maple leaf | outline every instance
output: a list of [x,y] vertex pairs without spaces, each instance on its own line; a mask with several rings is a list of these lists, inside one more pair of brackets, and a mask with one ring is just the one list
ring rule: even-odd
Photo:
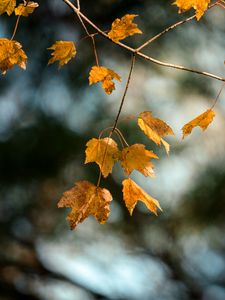
[[177,5],[179,8],[179,13],[185,12],[186,11],[192,8],[195,9],[196,13],[196,17],[198,21],[203,15],[208,8],[208,6],[211,1],[212,0],[176,0],[173,4]]
[[2,72],[2,74],[5,74],[7,70],[11,68],[15,65],[17,64],[20,68],[25,69],[26,69],[27,57],[25,53],[22,49],[22,45],[18,42],[14,40],[10,40],[5,38],[0,38],[0,69]]
[[86,152],[85,150],[86,156],[85,164],[91,162],[96,162],[99,166],[101,172],[104,177],[107,177],[112,171],[112,169],[115,163],[118,159],[120,154],[117,144],[114,140],[110,138],[106,138],[100,139],[92,138],[92,139],[88,141],[86,145],[87,147]]
[[50,54],[53,56],[48,62],[48,64],[51,64],[57,61],[59,61],[59,66],[61,67],[69,62],[76,54],[76,50],[74,42],[70,41],[56,41],[52,46],[48,48],[48,50],[52,50],[54,51]]
[[89,83],[90,85],[94,84],[98,82],[102,82],[102,87],[105,91],[107,94],[111,94],[114,89],[115,89],[115,85],[113,81],[111,80],[115,79],[119,81],[121,81],[121,77],[116,73],[112,70],[102,66],[93,66],[89,74]]
[[109,204],[111,200],[112,202],[112,197],[110,193],[107,189],[98,187],[91,183],[87,181],[78,181],[73,188],[65,192],[60,200],[59,199],[58,206],[60,208],[65,207],[69,207],[73,210],[68,214],[67,219],[70,224],[70,228],[73,229],[78,225],[76,224],[83,222],[89,215],[93,215],[97,220],[101,224],[105,223],[108,218],[110,211]]
[[146,205],[148,209],[156,215],[157,215],[157,209],[158,209],[162,210],[157,200],[153,198],[148,194],[139,186],[132,180],[130,178],[123,180],[122,185],[123,183],[123,197],[127,208],[131,216],[137,203],[137,201],[142,201]]
[[15,8],[16,4],[16,0],[1,0],[0,3],[0,15],[6,12],[9,15],[11,15],[13,12]]
[[28,5],[21,4],[16,8],[15,9],[15,15],[18,15],[26,17],[30,14],[33,13],[34,10],[39,6],[38,3],[30,1],[26,4]]
[[117,18],[112,24],[111,30],[109,31],[108,36],[110,39],[117,43],[118,42],[121,40],[122,40],[129,36],[133,35],[137,33],[141,34],[142,32],[137,26],[137,24],[133,23],[133,19],[138,15],[132,14],[126,14],[126,15],[121,18],[122,19]]
[[206,130],[209,125],[212,121],[215,115],[215,113],[211,108],[203,113],[186,124],[182,127],[183,134],[183,138],[188,135],[192,132],[193,128],[198,126],[202,128],[203,131]]
[[168,155],[170,147],[168,143],[163,139],[161,138],[167,135],[174,135],[174,133],[170,126],[168,125],[163,121],[157,118],[153,117],[151,112],[147,111],[140,113],[138,120],[138,124],[139,126],[148,137],[158,145],[163,144]]
[[137,170],[143,174],[145,176],[154,176],[154,172],[153,170],[154,166],[150,160],[152,158],[158,158],[158,156],[151,151],[145,149],[145,145],[141,144],[135,144],[130,146],[123,149],[120,156],[121,165],[124,169],[126,175],[129,175],[133,170]]

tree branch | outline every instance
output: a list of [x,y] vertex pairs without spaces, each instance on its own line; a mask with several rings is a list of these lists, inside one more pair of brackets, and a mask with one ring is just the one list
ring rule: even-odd
[[135,62],[135,53],[133,53],[131,60],[131,64],[129,73],[126,84],[124,92],[117,115],[115,119],[115,121],[111,132],[113,133],[115,129],[116,129],[120,114],[121,113],[124,102],[127,92],[130,82],[131,77]]
[[144,54],[131,47],[128,46],[120,42],[115,43],[109,38],[107,34],[103,31],[95,24],[80,11],[74,4],[69,1],[71,0],[63,0],[71,9],[85,21],[90,25],[101,35],[109,40],[115,44],[116,44],[132,53],[134,53],[138,56],[143,58],[155,64],[170,68],[186,71],[198,74],[212,78],[221,81],[225,82],[225,78],[215,75],[211,73],[193,69],[188,68],[184,66],[180,65],[173,64],[165,62],[155,59],[152,57]]

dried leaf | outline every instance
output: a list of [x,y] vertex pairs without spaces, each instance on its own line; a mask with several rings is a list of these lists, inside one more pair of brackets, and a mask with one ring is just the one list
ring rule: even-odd
[[15,9],[15,15],[18,15],[26,17],[30,15],[29,14],[33,13],[33,12],[39,5],[39,4],[35,2],[30,1],[26,4],[28,5],[21,4],[16,8]]
[[0,15],[6,12],[9,15],[11,15],[13,12],[15,8],[16,4],[16,0],[1,0],[0,3]]
[[53,50],[53,53],[50,54],[53,56],[48,62],[48,64],[51,64],[57,61],[59,61],[59,66],[61,67],[69,62],[76,54],[76,50],[74,42],[70,41],[55,41],[57,42],[47,49],[49,50]]
[[157,215],[157,209],[161,209],[161,208],[158,201],[149,195],[139,186],[132,180],[129,178],[130,179],[126,179],[122,182],[123,186],[123,197],[127,208],[128,208],[130,215],[132,215],[134,209],[137,203],[137,201],[142,201],[146,205],[148,209],[156,215]]
[[215,115],[215,112],[211,109],[209,109],[197,117],[186,124],[182,127],[183,134],[183,138],[188,135],[192,132],[193,128],[198,126],[202,128],[203,131],[206,130],[209,125],[212,121]]
[[137,24],[133,23],[133,19],[138,15],[131,14],[127,14],[120,19],[117,18],[112,24],[111,30],[109,31],[108,35],[110,39],[117,43],[118,42],[121,40],[122,40],[129,36],[133,35],[137,33],[141,34],[142,32],[137,26]]
[[7,70],[12,68],[13,66],[17,64],[20,68],[25,69],[26,69],[27,57],[25,53],[22,49],[22,45],[18,42],[14,40],[4,39],[6,38],[0,38],[0,69],[2,72],[2,74],[5,74]]
[[115,85],[113,81],[113,79],[115,79],[119,81],[121,81],[121,77],[116,73],[112,70],[102,66],[93,66],[89,74],[89,83],[90,85],[94,84],[98,82],[102,82],[102,87],[105,91],[107,94],[111,94],[114,89],[115,89]]
[[177,5],[179,8],[179,13],[182,13],[192,8],[195,9],[196,13],[196,17],[198,21],[202,16],[203,16],[205,12],[208,8],[208,6],[211,1],[212,0],[176,0],[173,4]]
[[130,146],[123,149],[120,156],[121,165],[124,169],[126,175],[129,175],[133,170],[137,170],[143,174],[145,176],[150,176],[154,177],[154,172],[153,170],[154,166],[150,160],[152,158],[158,158],[158,156],[151,151],[145,149],[145,145],[141,144],[135,144]]
[[70,228],[73,229],[78,225],[76,224],[83,222],[89,215],[93,215],[97,220],[101,224],[105,223],[108,218],[110,210],[109,204],[112,199],[112,197],[110,193],[107,189],[98,187],[87,181],[78,181],[73,188],[65,192],[60,200],[59,199],[58,206],[59,208],[64,207],[69,207],[73,210],[68,214],[67,219],[70,224]]
[[170,126],[168,125],[163,121],[157,118],[153,117],[151,112],[147,111],[140,113],[138,120],[138,124],[139,126],[148,137],[158,145],[163,144],[166,150],[166,151],[168,155],[169,149],[169,144],[161,138],[167,135],[174,135],[174,133]]
[[85,150],[86,156],[85,164],[91,162],[96,162],[99,166],[101,172],[104,177],[107,177],[112,171],[112,169],[115,163],[118,159],[120,154],[117,144],[114,140],[110,138],[106,138],[100,139],[92,138],[92,139],[88,141],[86,145],[87,147],[86,152]]

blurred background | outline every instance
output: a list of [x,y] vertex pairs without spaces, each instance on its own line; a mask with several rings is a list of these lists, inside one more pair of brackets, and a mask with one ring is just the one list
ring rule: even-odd
[[[131,218],[122,201],[121,183],[124,175],[116,165],[112,175],[102,182],[101,186],[108,188],[113,196],[110,218],[104,226],[100,224],[91,216],[77,227],[75,231],[71,231],[65,218],[69,210],[57,208],[57,203],[64,191],[71,188],[76,180],[88,180],[96,184],[99,170],[95,164],[84,165],[86,142],[93,137],[97,137],[102,129],[112,125],[117,112],[129,70],[130,54],[97,35],[96,40],[100,63],[116,71],[123,79],[122,83],[116,83],[116,89],[110,97],[103,92],[100,85],[88,86],[88,75],[90,68],[95,64],[92,47],[76,17],[61,0],[39,1],[40,7],[29,17],[21,20],[15,39],[21,42],[29,58],[26,72],[15,67],[0,78],[0,277],[0,300],[80,300],[108,299],[123,300],[174,300],[179,299],[225,300],[225,141],[225,96],[223,92],[215,109],[217,116],[204,134],[199,128],[183,141],[180,128],[186,123],[210,107],[221,86],[221,82],[195,74],[164,68],[139,59],[136,64],[119,125],[129,143],[144,143],[161,158],[155,162],[156,179],[149,179],[134,171],[132,178],[151,195],[160,201],[163,211],[157,218],[149,213],[142,204],[138,204]],[[225,42],[224,9],[214,8],[199,21],[188,23],[167,34],[143,51],[145,53],[164,61],[180,64],[224,76],[224,54]],[[123,42],[135,47],[173,23],[190,15],[177,15],[177,8],[169,1],[157,0],[99,0],[93,1],[81,0],[81,9],[104,30],[108,30],[113,20],[127,13],[139,14],[136,21],[144,34],[128,38]],[[157,148],[148,140],[129,116],[136,116],[144,110],[151,110],[154,115],[166,121],[174,130],[176,136],[166,140],[172,145],[169,158],[163,148]],[[77,57],[59,71],[57,64],[46,66],[51,54],[47,49],[57,40],[74,40],[77,45]],[[0,37],[10,38],[16,21],[15,16],[1,15],[0,20]]]

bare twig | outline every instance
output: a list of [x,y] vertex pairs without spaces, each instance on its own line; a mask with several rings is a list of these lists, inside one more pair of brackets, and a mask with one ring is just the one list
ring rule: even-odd
[[112,131],[113,133],[114,131],[117,126],[117,125],[119,119],[120,113],[121,113],[124,102],[127,92],[130,82],[131,77],[135,62],[135,53],[133,53],[132,56],[131,60],[131,64],[129,73],[126,84],[123,96],[122,97],[119,109],[116,117],[115,120]]
[[[121,131],[117,128],[115,128],[114,132],[115,132],[121,143],[122,147],[124,147],[124,145],[129,146],[129,145],[126,140]],[[112,127],[108,127],[104,129],[103,129],[100,133],[98,138],[100,139],[105,132],[108,131],[110,131],[114,128]]]
[[80,2],[81,1],[77,0],[77,7],[79,11],[80,9]]
[[223,8],[224,10],[225,8],[225,4],[218,2],[217,5]]
[[[16,34],[18,27],[21,16],[22,15],[18,15],[17,18],[13,33],[11,39],[12,40],[13,40]],[[22,4],[26,7],[28,5],[28,1],[24,0],[23,1],[24,4]]]
[[216,97],[212,106],[211,107],[212,110],[215,106],[222,92],[225,85],[225,83],[223,83]]
[[13,40],[16,34],[18,27],[20,19],[21,16],[19,14],[17,17],[16,23],[14,28],[13,33],[11,37],[11,40]]
[[78,12],[80,12],[80,4],[79,0],[77,0],[77,11],[75,11],[79,20],[81,23],[88,37],[91,38],[92,43],[93,47],[94,54],[96,62],[96,65],[99,66],[99,61],[97,53],[96,45],[95,42],[94,35],[90,34],[80,15]]
[[[186,19],[178,22],[170,26],[158,34],[154,36],[145,42],[135,50],[138,52],[153,42],[159,38],[163,35],[167,33],[172,30],[173,30],[177,27],[190,21],[196,18],[196,17],[195,13],[193,16],[189,17]],[[211,4],[208,8],[209,9],[218,4],[216,1],[215,3]]]
[[137,52],[141,50],[153,42],[157,39],[161,37],[163,35],[179,26],[192,20],[195,18],[195,15],[192,16],[184,20],[178,22],[170,26],[158,34],[154,36],[144,43],[139,47],[136,50]]
[[[168,63],[155,59],[154,58],[144,54],[141,52],[137,52],[137,50],[124,44],[120,42],[117,42],[116,44],[130,52],[134,53],[138,56],[143,58],[155,64],[170,68],[186,71],[194,73],[213,78],[214,79],[225,82],[225,78],[206,72],[198,70],[188,68],[184,66]],[[95,29],[98,33],[114,43],[116,43],[109,39],[108,35],[103,31],[95,24],[80,11],[70,1],[71,0],[63,0],[76,14],[80,15],[81,18]]]
[[217,5],[225,9],[225,1],[224,0],[220,0],[216,2]]

